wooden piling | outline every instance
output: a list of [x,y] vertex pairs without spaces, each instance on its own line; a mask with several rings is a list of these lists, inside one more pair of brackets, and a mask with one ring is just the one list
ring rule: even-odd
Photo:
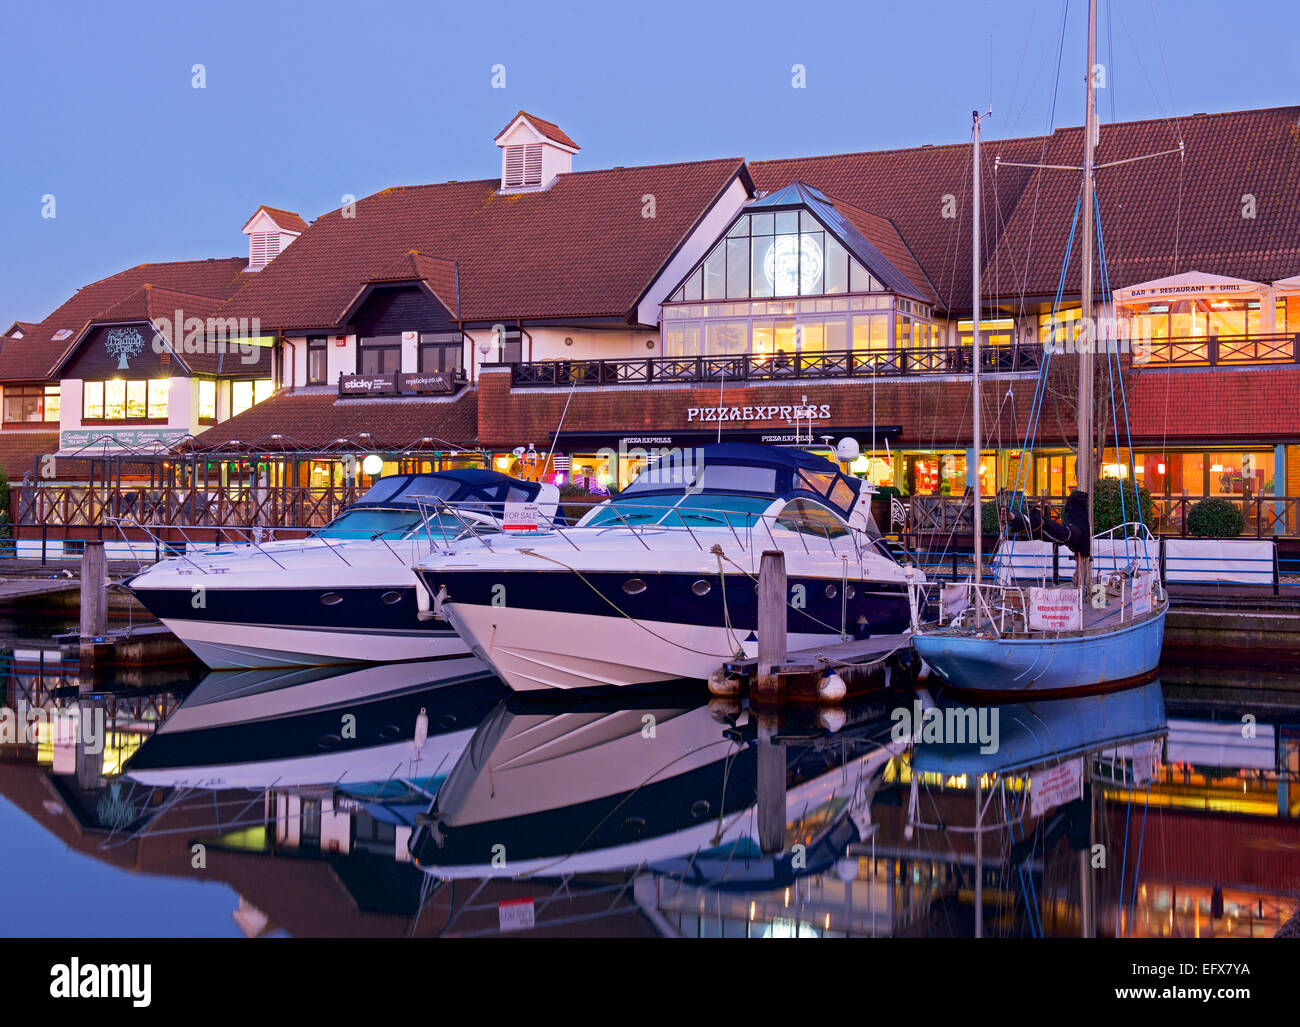
[[781,680],[775,669],[786,662],[787,654],[787,582],[784,553],[780,551],[764,551],[761,556],[757,594],[757,634],[758,662],[754,696],[759,699],[775,699],[780,695]]
[[108,581],[106,552],[103,542],[87,541],[84,547],[81,562],[80,585],[80,653],[83,663],[94,663],[99,653],[95,638],[104,638],[107,632]]
[[759,713],[757,719],[757,829],[761,851],[767,855],[779,853],[785,849],[787,815],[787,763],[783,743],[776,738],[779,720],[775,715]]

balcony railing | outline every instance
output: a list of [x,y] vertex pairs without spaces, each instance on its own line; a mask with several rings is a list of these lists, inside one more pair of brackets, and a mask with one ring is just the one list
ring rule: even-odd
[[[806,379],[892,377],[963,374],[971,371],[971,349],[965,346],[887,351],[846,351],[768,355],[750,354],[581,360],[553,360],[512,364],[512,385],[519,387],[611,386],[731,381],[778,381]],[[1042,346],[1034,344],[988,347],[981,351],[981,369],[990,372],[1036,372],[1042,361]]]
[[1300,333],[1272,333],[1259,335],[1194,336],[1132,341],[1130,348],[1136,365],[1146,367],[1175,366],[1235,366],[1257,364],[1295,363],[1300,360]]

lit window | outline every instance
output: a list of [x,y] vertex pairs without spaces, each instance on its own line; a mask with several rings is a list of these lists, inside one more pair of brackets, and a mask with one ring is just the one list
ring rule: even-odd
[[216,381],[201,378],[198,382],[198,416],[200,421],[215,421],[217,416],[216,409]]
[[3,420],[8,423],[57,422],[59,418],[60,406],[60,394],[58,385],[36,386],[6,386],[3,390]]
[[148,381],[147,416],[149,420],[166,420],[168,416],[168,403],[170,382],[166,379]]

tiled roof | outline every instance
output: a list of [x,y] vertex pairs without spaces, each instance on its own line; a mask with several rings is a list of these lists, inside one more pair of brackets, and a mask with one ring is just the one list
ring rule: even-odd
[[[1111,284],[1117,288],[1191,270],[1268,282],[1300,272],[1300,108],[1292,107],[1102,125],[1097,157],[1099,165],[1176,148],[1181,135],[1186,156],[1169,155],[1098,170],[1097,191]],[[1054,293],[1079,188],[1079,177],[1068,172],[1035,171],[989,262],[987,291],[1030,295]],[[1080,164],[1083,130],[1070,128],[1053,133],[1043,163]],[[1079,248],[1076,240],[1066,291],[1079,292]]]
[[916,295],[932,303],[937,303],[938,296],[925,273],[918,263],[892,221],[866,211],[846,201],[833,198],[828,198],[834,206],[885,258],[896,269],[904,275]]
[[[264,328],[282,330],[330,328],[362,285],[413,249],[459,264],[461,317],[469,322],[550,317],[631,317],[641,295],[732,179],[745,171],[739,158],[561,174],[546,191],[500,194],[498,179],[388,189],[358,201],[352,218],[335,211],[316,219],[305,233],[249,282],[222,314],[260,318]],[[654,197],[654,217],[642,216],[649,196]]]
[[59,433],[56,427],[51,430],[36,430],[8,428],[0,432],[0,465],[11,482],[19,481],[26,475],[35,473],[35,462],[38,457],[57,452],[59,448]]
[[[392,398],[386,399],[340,399],[334,392],[319,390],[284,391],[198,435],[195,446],[209,449],[238,442],[244,447],[276,449],[284,447],[307,450],[332,448],[338,439],[350,440],[358,450],[395,451],[417,445],[425,438],[459,447],[472,447],[477,437],[477,392],[468,389],[455,399]],[[372,434],[368,442],[358,440],[362,431]]]
[[11,336],[16,329],[24,335],[30,334],[37,326],[36,322],[14,321],[5,332],[6,337]]
[[[1192,268],[1271,282],[1300,270],[1300,106],[1102,125],[1097,160],[1101,164],[1176,148],[1184,140],[1185,158],[1176,154],[1099,169],[1097,184],[1111,283],[1116,288]],[[801,179],[841,203],[889,218],[938,295],[941,308],[962,314],[970,310],[971,179],[969,143],[898,150],[751,162],[750,170],[759,189],[774,190]],[[1082,128],[1063,128],[1045,137],[985,141],[982,150],[984,294],[1014,308],[1020,297],[1050,296],[1055,290],[1080,184],[1078,173],[1011,167],[1007,162],[1076,166],[1082,162]],[[1077,241],[1066,291],[1078,292],[1079,250]]]
[[366,280],[370,283],[415,281],[424,281],[452,315],[459,316],[459,288],[456,262],[426,255],[412,249],[383,271]]
[[[139,291],[146,283],[194,296],[225,300],[235,294],[249,276],[241,274],[248,263],[245,257],[141,264],[83,287],[20,340],[0,339],[0,381],[41,380],[49,377],[54,366],[90,322]],[[57,341],[52,337],[65,329],[71,334]]]
[[523,111],[518,111],[496,137],[498,138],[521,117],[527,119],[530,124],[545,137],[573,149],[580,149],[579,145],[553,123]]
[[300,215],[295,212],[275,208],[265,205],[261,205],[245,225],[246,229],[258,212],[265,212],[281,230],[300,233],[306,230],[308,224]]

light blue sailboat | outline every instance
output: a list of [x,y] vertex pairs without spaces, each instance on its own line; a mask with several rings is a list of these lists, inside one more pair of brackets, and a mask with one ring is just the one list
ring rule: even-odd
[[[1094,565],[1090,529],[1097,449],[1094,422],[1094,344],[1102,335],[1094,329],[1093,279],[1095,217],[1094,154],[1097,131],[1094,82],[1090,71],[1087,77],[1083,183],[1081,197],[1083,238],[1079,364],[1077,492],[1066,505],[1078,514],[1068,543],[1076,552],[1074,585],[1067,587],[1028,587],[1015,584],[1007,567],[996,584],[981,582],[980,485],[978,474],[973,475],[975,571],[970,581],[940,586],[912,585],[913,647],[937,677],[950,688],[984,697],[1069,696],[1145,683],[1157,676],[1168,601],[1148,554],[1146,530],[1131,533],[1123,524],[1123,540],[1111,539],[1113,553],[1118,542],[1129,559],[1109,559],[1101,569]],[[973,135],[973,420],[975,453],[981,452],[980,419],[979,141],[980,115],[975,111]],[[1096,0],[1089,4],[1088,69],[1095,67]],[[1110,374],[1111,400],[1114,409],[1117,374]],[[1037,390],[1032,426],[1045,390]],[[1051,354],[1045,354],[1041,374],[1046,375]]]

